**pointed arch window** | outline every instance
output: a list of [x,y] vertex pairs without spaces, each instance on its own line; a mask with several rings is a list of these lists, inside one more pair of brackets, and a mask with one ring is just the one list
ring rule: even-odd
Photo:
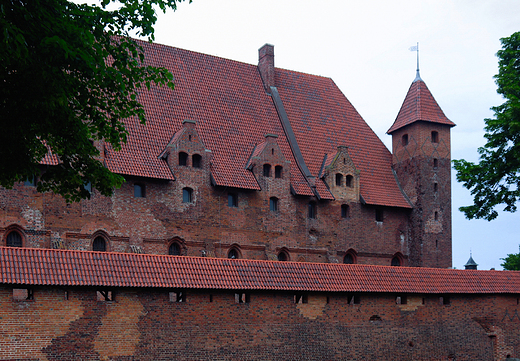
[[23,243],[21,234],[14,230],[9,233],[8,234],[6,238],[6,246],[9,247],[23,247]]
[[169,255],[180,256],[181,254],[181,247],[179,243],[178,242],[174,242],[169,245],[168,253]]
[[289,256],[288,256],[287,252],[283,251],[280,251],[277,257],[278,259],[278,261],[280,261],[284,262],[289,260]]
[[106,252],[107,247],[106,242],[106,240],[101,236],[97,236],[94,240],[92,246],[93,251],[104,252]]
[[237,249],[233,247],[228,252],[227,258],[230,259],[238,259],[240,258],[239,253]]

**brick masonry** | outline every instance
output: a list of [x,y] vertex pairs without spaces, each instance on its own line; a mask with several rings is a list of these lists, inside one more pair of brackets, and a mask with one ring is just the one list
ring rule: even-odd
[[[14,301],[12,287],[0,287],[0,315],[2,326],[0,337],[0,359],[7,360],[253,360],[356,360],[379,359],[412,360],[503,360],[508,355],[514,357],[520,353],[520,321],[517,295],[429,295],[357,294],[356,303],[351,302],[352,294],[306,294],[306,303],[295,303],[295,293],[269,291],[249,293],[249,303],[237,303],[234,291],[206,291],[186,290],[186,302],[170,302],[169,290],[114,289],[114,301],[98,301],[95,288],[66,288],[34,287],[34,300]],[[396,298],[406,299],[406,304],[396,304]]]

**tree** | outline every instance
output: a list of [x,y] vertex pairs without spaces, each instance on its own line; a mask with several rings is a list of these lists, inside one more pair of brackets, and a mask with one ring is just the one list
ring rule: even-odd
[[[99,160],[99,152],[94,143],[100,139],[117,151],[126,140],[125,118],[135,117],[145,123],[144,107],[137,101],[137,91],[144,86],[149,88],[152,83],[173,88],[173,76],[167,69],[145,66],[143,49],[129,35],[141,36],[153,41],[156,16],[154,5],[164,12],[168,8],[175,9],[180,0],[101,0],[100,5],[77,4],[64,0],[3,0],[0,6],[0,116],[2,127],[0,133],[0,185],[10,189],[14,183],[37,177],[37,191],[52,191],[63,196],[68,201],[76,201],[90,196],[84,185],[90,183],[104,195],[111,195],[114,187],[121,185],[124,180],[122,176],[111,173]],[[56,164],[42,169],[41,160],[51,153]]]
[[505,98],[505,102],[498,106],[490,108],[494,111],[495,119],[485,119],[486,142],[485,146],[478,149],[480,156],[479,163],[475,164],[464,160],[454,160],[454,167],[457,172],[457,179],[470,191],[474,198],[472,205],[459,208],[468,219],[477,218],[492,220],[498,216],[495,206],[505,204],[504,211],[513,212],[517,211],[517,202],[520,197],[520,32],[516,32],[509,37],[501,38],[502,48],[496,53],[499,60],[499,73],[495,76],[497,87],[497,92]]
[[500,265],[506,270],[520,270],[520,253],[517,254],[508,254],[506,258],[500,258],[505,261]]

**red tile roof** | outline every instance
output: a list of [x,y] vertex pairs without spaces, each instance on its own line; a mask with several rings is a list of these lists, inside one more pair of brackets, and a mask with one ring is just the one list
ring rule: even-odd
[[[197,121],[196,128],[207,149],[211,150],[213,156],[211,168],[212,177],[217,185],[258,190],[259,186],[251,171],[245,168],[255,145],[262,142],[266,133],[279,135],[277,141],[284,155],[291,163],[291,186],[296,194],[310,196],[314,195],[309,184],[298,167],[272,99],[265,91],[257,66],[162,45],[140,42],[145,50],[147,64],[165,67],[173,73],[175,84],[174,90],[152,86],[150,90],[143,89],[139,95],[139,101],[144,105],[147,121],[144,126],[136,119],[127,120],[128,141],[118,153],[109,147],[105,161],[108,169],[120,174],[174,180],[175,176],[160,156],[169,142],[182,126],[182,120],[189,119]],[[331,79],[276,68],[275,73],[277,87],[306,164],[313,176],[317,177],[325,154],[334,153],[339,145],[346,145],[360,175],[360,193],[365,202],[369,204],[411,208],[401,192],[391,170],[392,155]],[[317,179],[315,183],[318,194],[325,199],[334,199],[321,179]]]
[[394,123],[386,133],[390,134],[396,130],[418,121],[424,121],[437,123],[452,126],[456,126],[445,115],[424,82],[419,78],[414,81],[411,85],[396,119]]
[[156,288],[216,289],[235,290],[267,290],[341,292],[467,293],[520,293],[520,272],[510,271],[493,271],[459,270],[359,265],[262,261],[136,254],[0,247],[0,284],[20,285],[89,286]]

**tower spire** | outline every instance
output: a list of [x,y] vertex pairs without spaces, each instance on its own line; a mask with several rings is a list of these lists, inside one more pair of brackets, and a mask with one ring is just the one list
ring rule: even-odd
[[419,81],[423,81],[422,80],[420,76],[419,63],[419,46],[417,41],[417,45],[409,48],[410,51],[416,51],[417,55],[417,62],[416,77],[413,82]]

